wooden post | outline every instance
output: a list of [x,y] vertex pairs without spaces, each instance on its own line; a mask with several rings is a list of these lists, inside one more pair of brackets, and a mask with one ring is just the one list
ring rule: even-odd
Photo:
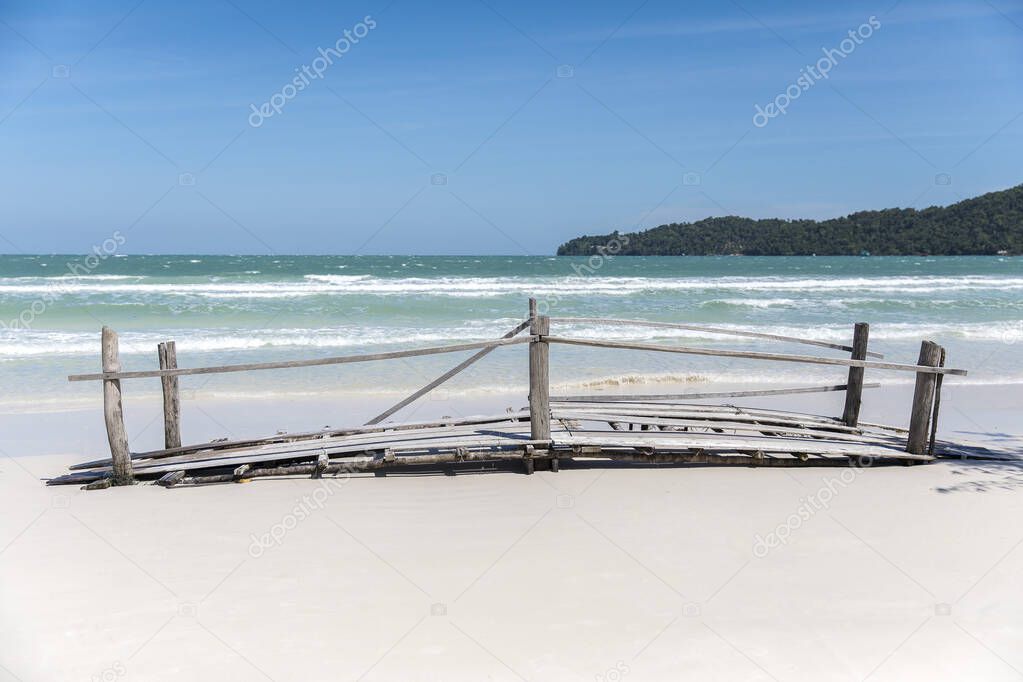
[[[849,367],[845,403],[842,420],[848,426],[853,427],[857,426],[861,403],[864,377],[864,369],[860,367]],[[869,332],[869,324],[861,322],[855,324],[851,360],[865,360],[867,356],[867,351]]]
[[[123,415],[121,387],[120,379],[103,380],[104,410],[105,422],[112,459],[113,481],[115,485],[129,485],[134,483],[132,465]],[[102,329],[102,368],[104,373],[114,373],[120,371],[118,336],[116,332],[105,325]]]
[[[933,408],[931,420],[931,428],[928,449],[928,454],[933,456],[936,442],[936,437],[941,397],[941,392],[943,376],[939,374],[936,379],[935,386]],[[943,346],[940,351],[939,366],[944,368],[946,359],[946,351]]]
[[[165,449],[181,447],[180,424],[180,401],[178,381],[178,376],[165,376],[161,378],[163,397]],[[176,346],[174,341],[169,341],[158,344],[159,369],[177,369],[176,352]]]
[[530,299],[530,334],[534,337],[529,343],[529,400],[531,440],[550,440],[551,434],[550,430],[549,353],[549,343],[543,338],[549,335],[549,317],[536,315],[535,299]]
[[[929,426],[931,418],[934,398],[936,379],[937,374],[917,372],[906,451],[910,453],[920,455],[925,453],[928,445],[929,435]],[[922,341],[919,359],[917,364],[934,367],[939,365],[941,352],[941,347],[930,341]]]

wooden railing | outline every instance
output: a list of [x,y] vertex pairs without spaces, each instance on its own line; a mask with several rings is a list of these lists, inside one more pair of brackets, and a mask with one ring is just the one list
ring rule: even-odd
[[[68,381],[103,381],[105,423],[113,462],[114,485],[130,484],[133,480],[131,458],[123,414],[121,380],[160,378],[163,394],[165,448],[181,448],[178,376],[186,376],[370,362],[477,350],[473,355],[367,422],[367,426],[374,426],[447,381],[499,347],[529,343],[529,411],[532,442],[551,443],[551,400],[571,402],[610,402],[700,399],[716,397],[767,396],[817,392],[846,391],[846,400],[841,420],[848,426],[857,426],[863,390],[879,384],[864,384],[864,370],[909,371],[917,375],[905,451],[918,455],[933,450],[942,378],[946,375],[966,376],[966,370],[945,368],[945,350],[931,341],[923,341],[916,365],[869,359],[885,357],[867,349],[869,325],[856,323],[851,346],[810,339],[715,327],[624,319],[551,317],[537,314],[536,299],[529,299],[529,317],[496,340],[379,353],[296,360],[186,368],[178,368],[174,341],[163,342],[158,346],[159,370],[123,371],[120,364],[117,332],[105,326],[102,331],[102,373],[70,375]],[[847,384],[750,391],[653,395],[550,396],[549,351],[551,344],[720,357],[754,360],[848,367]],[[817,346],[849,353],[850,358],[832,358],[803,355],[615,341],[552,335],[551,324],[591,324],[676,329]],[[528,336],[518,336],[528,328]]]

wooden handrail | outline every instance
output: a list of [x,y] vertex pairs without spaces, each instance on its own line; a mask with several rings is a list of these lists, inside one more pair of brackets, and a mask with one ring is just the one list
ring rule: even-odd
[[945,368],[923,365],[833,358],[748,351],[738,351],[677,346],[668,346],[652,344],[630,343],[552,336],[548,336],[544,339],[550,343],[630,350],[637,350],[723,357],[767,360],[787,362],[855,367],[904,371],[927,374],[941,374],[967,376],[967,370]]
[[458,352],[477,349],[528,343],[532,337],[518,337],[480,342],[371,354],[332,357],[315,359],[241,364],[204,367],[141,371],[113,372],[73,375],[67,376],[70,382],[80,381],[113,380],[181,376],[304,367],[364,362]]
[[[551,321],[555,323],[581,323],[606,324],[624,326],[638,326],[655,328],[678,329],[726,335],[765,339],[810,345],[849,352],[853,351],[854,347],[811,339],[748,331],[677,323],[669,323],[641,320],[606,318],[594,318],[588,317],[580,318],[558,317],[550,317]],[[883,358],[884,354],[867,351],[867,357]]]

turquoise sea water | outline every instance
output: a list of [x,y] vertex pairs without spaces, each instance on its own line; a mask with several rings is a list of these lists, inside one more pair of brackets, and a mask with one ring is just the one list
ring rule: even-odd
[[[120,332],[123,365],[128,369],[154,368],[158,341],[175,339],[181,366],[315,357],[480,340],[499,336],[526,315],[528,296],[536,296],[550,315],[620,317],[705,324],[848,342],[854,321],[871,322],[871,346],[898,361],[914,362],[921,338],[930,338],[949,348],[949,364],[971,369],[970,383],[1023,383],[1023,259],[958,257],[838,258],[790,257],[623,258],[486,257],[204,256],[0,256],[0,370],[5,382],[0,407],[16,409],[27,404],[61,406],[95,399],[99,392],[95,384],[67,384],[66,374],[99,370],[99,328],[106,323]],[[656,392],[666,384],[800,383],[843,379],[842,369],[635,352],[619,352],[557,347],[552,358],[552,383],[575,393],[628,384],[633,392]],[[463,357],[441,356],[404,361],[183,379],[183,389],[199,396],[247,396],[274,391],[294,393],[399,393],[419,386]],[[702,334],[623,327],[601,329],[587,324],[559,326],[558,334],[802,353],[827,352],[807,347]],[[500,349],[450,385],[450,391],[519,391],[526,384],[526,351],[522,346]],[[880,381],[910,381],[911,375],[877,374]],[[126,390],[149,394],[157,388],[144,382]]]

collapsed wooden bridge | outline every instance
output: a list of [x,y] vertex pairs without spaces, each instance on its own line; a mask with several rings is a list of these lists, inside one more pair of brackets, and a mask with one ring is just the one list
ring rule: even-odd
[[[71,466],[71,473],[49,480],[48,484],[82,484],[91,489],[151,480],[168,487],[245,481],[263,477],[302,476],[322,477],[394,468],[448,465],[469,462],[519,462],[529,474],[536,469],[558,470],[562,459],[591,458],[647,463],[683,463],[761,466],[842,466],[887,463],[911,464],[932,461],[945,445],[935,440],[943,376],[966,375],[966,370],[945,368],[945,350],[933,342],[923,340],[917,364],[892,363],[868,349],[869,325],[856,324],[851,345],[738,330],[640,320],[549,317],[537,314],[536,301],[530,298],[529,317],[497,340],[382,353],[212,367],[178,368],[174,342],[159,344],[159,370],[121,371],[116,332],[102,329],[102,373],[70,376],[69,381],[102,381],[110,457]],[[187,445],[181,445],[178,376],[342,364],[471,351],[476,353],[362,426]],[[846,384],[751,391],[657,395],[602,395],[550,396],[549,349],[551,344],[722,357],[764,361],[839,366],[848,370]],[[499,347],[529,344],[529,407],[503,414],[398,424],[384,421]],[[582,323],[677,329],[809,345],[845,354],[849,357],[829,357],[612,341],[551,335],[551,325]],[[165,449],[130,453],[123,417],[121,380],[159,378],[163,387]],[[863,383],[865,369],[916,373],[916,382],[908,429],[859,422],[863,389],[878,386]],[[833,417],[727,405],[696,404],[688,401],[711,398],[733,398],[832,391],[845,391],[844,415]]]

